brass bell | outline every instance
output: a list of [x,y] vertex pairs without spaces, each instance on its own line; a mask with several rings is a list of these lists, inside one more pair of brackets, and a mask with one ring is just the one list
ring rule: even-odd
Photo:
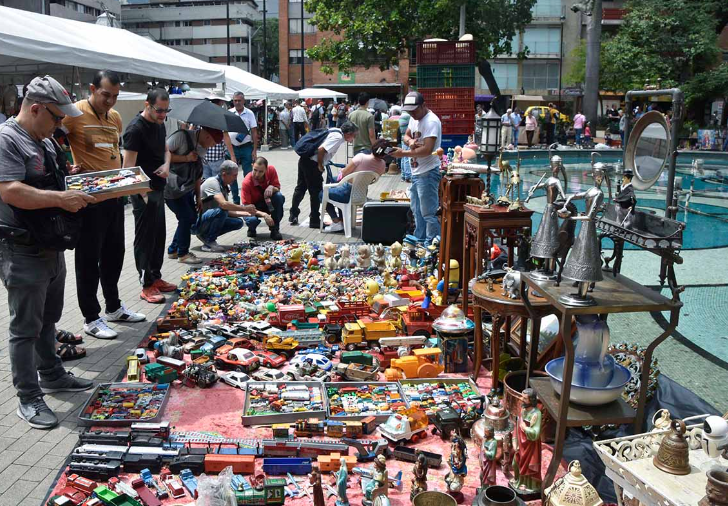
[[686,431],[686,427],[683,420],[673,419],[671,423],[671,432],[665,435],[661,443],[658,451],[653,460],[654,465],[659,469],[670,474],[679,475],[686,475],[690,473],[691,469],[689,462],[689,446],[685,436]]

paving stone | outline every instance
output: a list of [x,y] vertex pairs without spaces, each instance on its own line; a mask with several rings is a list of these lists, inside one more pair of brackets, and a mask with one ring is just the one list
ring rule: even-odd
[[47,456],[49,451],[56,446],[54,443],[44,442],[37,442],[25,451],[22,456],[14,462],[18,464],[32,466],[42,459]]
[[28,496],[29,499],[37,499],[39,502],[46,497],[51,487],[55,482],[56,472],[51,472],[43,479],[38,483]]
[[9,450],[20,451],[26,451],[30,448],[43,436],[46,431],[42,431],[34,429],[25,434],[19,438],[12,444],[8,448]]
[[0,498],[0,506],[6,505],[10,505],[14,506],[22,504],[31,504],[26,501],[26,497],[34,490],[37,485],[35,482],[23,480],[18,480],[11,485],[3,494]]
[[21,451],[6,450],[0,452],[0,471],[2,471],[8,467],[9,465],[13,464],[16,459],[20,457],[24,453]]
[[68,455],[73,449],[76,445],[78,441],[78,436],[72,433],[63,438],[60,442],[57,443],[55,447],[49,450],[49,454],[54,455]]
[[[11,487],[13,483],[22,477],[29,479],[25,476],[30,468],[29,466],[11,464],[4,469],[0,474],[0,492],[3,493]],[[41,477],[37,480],[31,480],[34,481],[40,481]]]

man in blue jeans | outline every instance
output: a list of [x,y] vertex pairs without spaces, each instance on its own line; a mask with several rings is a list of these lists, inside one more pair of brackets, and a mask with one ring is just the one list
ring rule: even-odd
[[415,235],[420,242],[430,245],[435,237],[440,234],[440,223],[436,213],[439,206],[440,158],[433,153],[441,146],[442,129],[440,119],[425,106],[424,98],[419,92],[411,92],[406,96],[402,110],[409,113],[411,117],[404,138],[404,142],[411,150],[396,149],[389,154],[395,158],[410,157],[411,161],[412,184],[410,191],[410,202],[415,221]]
[[220,173],[216,176],[205,180],[202,184],[200,190],[202,198],[202,213],[197,222],[195,229],[198,239],[203,243],[202,250],[209,252],[223,252],[227,249],[217,243],[217,238],[227,233],[241,229],[244,224],[243,218],[252,216],[257,212],[254,206],[233,204],[229,199],[231,191],[229,185],[238,178],[238,165],[228,159],[221,166]]
[[[234,106],[230,111],[240,116],[248,129],[248,134],[244,133],[230,132],[230,137],[233,147],[235,157],[241,168],[244,176],[252,171],[252,163],[257,157],[258,140],[257,123],[255,115],[251,110],[245,107],[245,98],[243,92],[236,92],[233,96],[233,102]],[[236,204],[240,204],[240,194],[237,179],[231,183],[232,200]]]
[[283,216],[285,199],[280,190],[281,186],[275,167],[269,165],[267,159],[259,156],[255,161],[252,172],[244,177],[242,185],[242,200],[244,204],[254,206],[257,215],[245,218],[248,229],[248,237],[253,238],[257,237],[256,229],[262,218],[270,229],[270,240],[281,240],[280,227],[280,222]]

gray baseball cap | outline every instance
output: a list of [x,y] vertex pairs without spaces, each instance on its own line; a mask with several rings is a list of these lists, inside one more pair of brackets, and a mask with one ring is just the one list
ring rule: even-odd
[[69,94],[65,88],[60,83],[50,76],[46,75],[45,77],[35,77],[30,83],[27,88],[26,97],[40,103],[53,103],[66,115],[70,117],[77,117],[83,114],[73,103]]
[[423,95],[418,92],[414,91],[408,93],[405,98],[402,109],[407,112],[412,112],[420,106],[424,104],[425,102]]

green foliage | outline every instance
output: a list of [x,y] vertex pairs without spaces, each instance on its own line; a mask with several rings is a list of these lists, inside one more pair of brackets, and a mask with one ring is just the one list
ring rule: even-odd
[[[266,51],[265,53],[268,61],[264,62],[265,68],[261,68],[261,73],[263,77],[268,78],[273,74],[279,74],[279,27],[278,18],[266,18]],[[258,49],[259,58],[263,58],[263,24],[262,20],[255,20],[253,27],[257,31],[252,39],[253,45]]]
[[722,64],[710,70],[697,75],[683,87],[686,97],[686,102],[688,106],[692,105],[700,101],[724,98],[728,98],[728,63],[722,63]]
[[566,58],[565,65],[568,66],[569,70],[564,77],[564,83],[567,85],[577,85],[585,82],[586,52],[586,40],[581,38],[579,45],[572,50]]
[[344,73],[357,65],[368,67],[376,63],[383,69],[397,63],[415,41],[430,38],[457,40],[460,6],[466,4],[466,33],[472,34],[476,42],[478,60],[487,59],[499,54],[508,54],[512,52],[511,41],[532,19],[530,10],[537,0],[424,0],[420,1],[396,0],[306,0],[305,9],[313,14],[312,22],[319,31],[332,31],[336,37],[324,40],[306,52],[309,58],[322,62],[324,72],[333,73],[335,67]]

